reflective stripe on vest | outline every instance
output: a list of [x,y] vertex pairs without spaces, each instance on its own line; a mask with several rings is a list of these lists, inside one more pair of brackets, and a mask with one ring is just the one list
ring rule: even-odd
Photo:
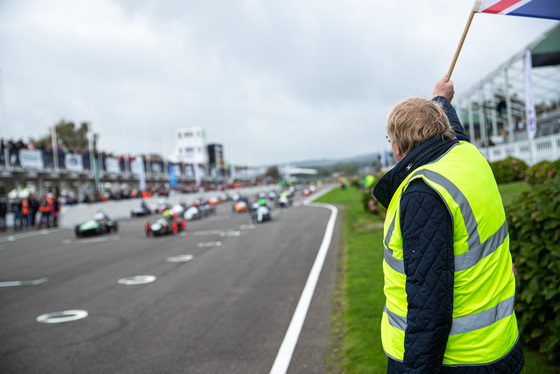
[[[469,268],[475,265],[483,258],[493,253],[498,247],[502,245],[508,234],[507,225],[507,221],[487,240],[481,243],[478,228],[478,224],[468,201],[458,188],[443,176],[437,173],[424,169],[413,173],[409,180],[411,180],[422,175],[442,186],[450,193],[456,203],[460,208],[468,233],[468,238],[469,252],[454,257],[455,268],[455,272],[461,271]],[[394,228],[396,217],[393,217],[384,242],[384,256],[387,263],[392,269],[404,275],[404,261],[393,257],[393,251],[389,248],[389,244]]]
[[[514,308],[514,302],[515,296],[511,296],[494,307],[474,314],[462,317],[454,318],[451,330],[449,335],[454,335],[474,331],[491,325],[500,320],[513,314]],[[394,327],[404,332],[407,325],[406,317],[402,317],[389,311],[386,305],[384,307],[384,312],[388,314],[389,323]]]
[[[387,299],[382,320],[382,337],[384,352],[395,360],[402,360],[404,356],[404,339],[407,326],[407,311],[406,276],[404,266],[403,240],[400,228],[400,198],[411,181],[420,178],[442,198],[453,220],[454,265],[453,320],[442,365],[474,365],[492,362],[500,359],[506,355],[518,339],[517,323],[514,315],[515,286],[509,250],[509,240],[506,220],[498,190],[487,162],[472,144],[461,142],[435,162],[420,167],[404,180],[395,193],[389,206],[385,226],[384,251],[385,294]],[[481,225],[477,220],[478,216],[481,220]]]

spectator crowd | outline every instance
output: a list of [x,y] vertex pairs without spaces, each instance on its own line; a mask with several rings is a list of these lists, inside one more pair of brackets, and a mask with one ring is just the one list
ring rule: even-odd
[[38,199],[32,194],[25,198],[16,197],[10,202],[5,196],[0,199],[0,231],[5,232],[7,229],[6,217],[9,212],[13,212],[13,227],[14,231],[21,231],[25,229],[36,229],[58,227],[58,219],[61,206],[61,202],[55,189],[53,192],[48,192],[42,197]]

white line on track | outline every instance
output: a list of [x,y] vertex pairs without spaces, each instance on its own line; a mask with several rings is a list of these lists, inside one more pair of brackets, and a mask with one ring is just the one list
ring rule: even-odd
[[0,287],[22,286],[33,285],[38,285],[47,282],[48,278],[40,278],[40,279],[28,281],[14,281],[0,282]]
[[[285,374],[288,368],[306,316],[313,294],[329,248],[334,230],[338,210],[334,205],[314,203],[312,206],[317,207],[323,207],[331,210],[331,215],[327,224],[324,237],[320,248],[293,316],[283,341],[270,372],[272,374]],[[309,205],[312,201],[325,194],[338,186],[335,185],[320,192],[307,199],[302,204]]]
[[39,230],[35,230],[19,234],[16,234],[4,237],[0,237],[0,243],[5,242],[12,242],[18,239],[22,239],[36,236],[41,235],[48,235],[48,234],[64,230],[64,228],[54,228],[49,230],[43,229]]

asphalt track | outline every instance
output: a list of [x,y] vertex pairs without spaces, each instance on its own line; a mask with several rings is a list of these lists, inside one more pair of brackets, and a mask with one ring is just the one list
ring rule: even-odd
[[[120,220],[118,233],[99,237],[76,239],[69,228],[0,236],[0,373],[270,373],[321,245],[331,210],[302,205],[303,196],[297,194],[293,208],[275,209],[273,222],[252,225],[247,213],[233,213],[229,202],[219,205],[217,214],[200,221],[189,222],[186,232],[175,236],[146,239],[143,229],[146,219]],[[289,362],[288,373],[325,373],[324,354],[328,339],[332,296],[335,280],[339,228],[338,221],[296,346]]]

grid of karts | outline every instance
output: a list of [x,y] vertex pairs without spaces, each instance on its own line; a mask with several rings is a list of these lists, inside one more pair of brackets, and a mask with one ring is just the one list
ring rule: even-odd
[[[146,222],[144,226],[145,235],[149,237],[155,236],[174,235],[186,230],[187,221],[194,220],[199,220],[216,213],[216,205],[233,199],[232,209],[233,213],[249,213],[253,223],[260,223],[273,220],[272,208],[286,208],[291,207],[295,193],[300,191],[305,197],[315,191],[315,186],[291,186],[278,192],[274,191],[268,192],[260,192],[252,202],[249,198],[238,193],[230,197],[226,194],[205,200],[199,199],[189,204],[182,202],[173,206],[160,198],[155,204],[148,206],[145,200],[141,202],[138,207],[130,211],[131,218],[159,215],[155,220]],[[78,238],[96,235],[101,235],[118,231],[118,223],[102,211],[98,211],[91,220],[75,226],[75,234]]]

